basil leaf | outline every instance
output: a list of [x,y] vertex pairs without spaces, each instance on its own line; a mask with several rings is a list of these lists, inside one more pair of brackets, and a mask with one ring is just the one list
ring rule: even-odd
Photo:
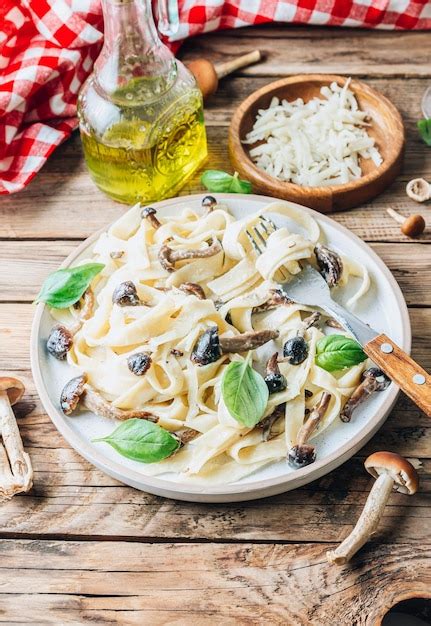
[[252,189],[252,186],[250,182],[238,178],[238,172],[233,176],[223,171],[217,170],[206,170],[201,177],[201,183],[205,186],[208,191],[224,193],[251,193]]
[[431,118],[429,119],[423,119],[418,121],[417,124],[419,131],[421,137],[426,144],[431,147]]
[[247,359],[241,362],[235,361],[230,363],[226,369],[223,375],[221,386],[223,400],[230,414],[239,422],[245,426],[250,427],[254,427],[261,419],[265,411],[269,395],[268,388],[262,376],[251,367]]
[[54,308],[68,308],[77,302],[82,296],[89,286],[93,279],[105,266],[99,263],[88,263],[77,267],[62,269],[52,273],[47,277],[36,299],[36,302],[44,302]]
[[180,444],[179,440],[170,433],[158,425],[143,419],[132,418],[121,423],[111,434],[106,437],[92,440],[94,442],[105,442],[112,446],[118,453],[127,458],[145,463],[152,463],[160,461],[169,456],[179,448]]
[[315,361],[318,366],[329,372],[342,370],[342,369],[356,365],[364,361],[367,357],[359,343],[352,339],[343,335],[332,334],[324,337],[319,340],[316,345],[316,354]]

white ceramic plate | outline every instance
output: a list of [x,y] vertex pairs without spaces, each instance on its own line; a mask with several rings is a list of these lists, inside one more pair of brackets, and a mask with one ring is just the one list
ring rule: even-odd
[[[63,386],[77,371],[47,355],[45,346],[53,321],[47,307],[40,303],[37,307],[32,329],[31,354],[33,376],[44,407],[57,428],[71,446],[90,462],[111,476],[134,487],[157,495],[184,500],[202,502],[233,502],[269,496],[299,487],[326,474],[354,455],[372,436],[383,423],[396,400],[398,389],[392,384],[387,390],[377,394],[357,410],[351,422],[342,424],[337,421],[312,442],[317,445],[317,461],[301,470],[291,470],[285,461],[272,464],[237,482],[225,485],[207,487],[181,482],[175,474],[158,477],[145,476],[143,464],[121,457],[111,447],[91,443],[92,438],[103,436],[112,430],[112,422],[87,412],[68,418],[60,410],[59,397]],[[404,298],[393,276],[377,255],[361,240],[333,220],[310,209],[302,207],[318,221],[327,243],[344,252],[367,266],[372,280],[372,287],[366,297],[362,299],[354,313],[379,331],[383,331],[406,351],[410,351],[411,333],[407,309]],[[256,195],[216,194],[218,200],[227,204],[234,215],[241,217],[248,212],[253,212],[274,199]],[[199,211],[203,194],[167,200],[153,205],[161,215],[169,215],[187,206]],[[88,257],[100,232],[81,244],[62,266],[74,265],[80,258]]]

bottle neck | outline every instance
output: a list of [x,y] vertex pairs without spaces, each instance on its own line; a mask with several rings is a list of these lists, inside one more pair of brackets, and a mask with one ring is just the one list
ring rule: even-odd
[[157,79],[168,88],[175,78],[176,70],[175,60],[171,52],[161,41],[157,32],[152,13],[151,0],[102,0],[105,33],[104,38],[104,45],[100,55],[95,64],[95,71],[98,83],[106,93],[112,93],[125,86],[132,81],[140,78]]

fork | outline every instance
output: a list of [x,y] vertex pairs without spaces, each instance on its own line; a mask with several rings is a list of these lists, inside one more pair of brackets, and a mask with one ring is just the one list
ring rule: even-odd
[[[292,300],[303,305],[319,307],[335,318],[361,345],[364,351],[383,372],[388,376],[431,418],[431,376],[387,336],[376,331],[332,299],[329,286],[317,270],[307,263],[303,265],[300,272],[289,279],[286,268],[278,270],[282,279],[279,283],[280,289]],[[260,216],[258,224],[245,231],[257,255],[261,255],[266,247],[268,236],[278,228],[273,221],[265,216]]]

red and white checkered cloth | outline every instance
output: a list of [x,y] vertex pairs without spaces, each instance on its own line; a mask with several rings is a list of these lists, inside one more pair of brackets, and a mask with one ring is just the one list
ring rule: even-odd
[[[103,38],[100,0],[20,0],[0,0],[0,194],[9,194],[20,190],[28,184],[52,152],[77,127],[76,110],[76,98],[81,85],[91,71],[93,63],[99,53]],[[171,42],[204,32],[220,29],[233,28],[275,21],[319,25],[384,28],[389,29],[431,29],[431,2],[426,0],[179,0],[180,27]]]

